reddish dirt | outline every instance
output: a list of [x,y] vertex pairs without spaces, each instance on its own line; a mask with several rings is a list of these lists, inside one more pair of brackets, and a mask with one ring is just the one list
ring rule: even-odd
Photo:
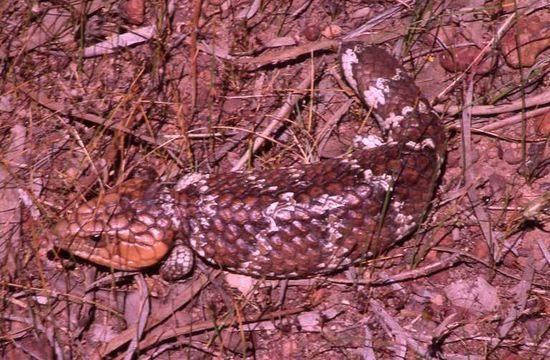
[[[9,0],[0,4],[0,154],[0,220],[1,332],[0,353],[2,358],[121,358],[134,353],[135,358],[189,358],[328,359],[341,358],[542,359],[550,357],[550,94],[549,79],[550,13],[544,1],[333,1],[329,0],[277,1],[213,0],[154,2],[133,1],[27,2]],[[380,257],[334,276],[279,282],[238,277],[203,265],[185,282],[168,284],[159,279],[157,267],[141,274],[114,273],[54,252],[50,229],[69,208],[133,176],[137,166],[153,166],[162,181],[174,181],[192,171],[224,174],[244,158],[243,168],[270,168],[315,161],[344,154],[356,133],[378,132],[373,122],[343,80],[337,61],[338,44],[352,38],[378,44],[402,59],[448,128],[448,153],[439,187],[426,221],[414,236]],[[255,153],[250,150],[255,139],[278,116],[284,119]],[[288,99],[294,102],[287,113],[280,110]],[[463,111],[464,105],[473,102],[472,111]]]

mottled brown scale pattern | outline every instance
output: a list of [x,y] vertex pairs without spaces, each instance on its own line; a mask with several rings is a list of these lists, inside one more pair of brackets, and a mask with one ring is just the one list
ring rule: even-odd
[[184,250],[187,246],[209,263],[236,272],[261,277],[290,278],[333,272],[363,259],[380,253],[411,233],[418,226],[431,199],[445,148],[445,136],[439,121],[430,111],[418,88],[395,59],[381,49],[351,42],[342,46],[341,61],[344,75],[364,104],[372,109],[387,141],[354,152],[340,159],[325,160],[318,163],[287,168],[215,175],[190,174],[182,179],[176,187],[157,183],[150,179],[131,180],[109,193],[84,204],[57,225],[58,246],[88,260],[117,269],[137,269],[150,266],[163,258],[175,241],[179,244],[163,268],[165,277],[179,278],[184,271],[171,267],[184,264],[189,266],[192,255]]

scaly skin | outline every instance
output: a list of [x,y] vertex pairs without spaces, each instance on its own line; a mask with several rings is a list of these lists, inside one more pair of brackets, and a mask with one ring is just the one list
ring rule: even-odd
[[[87,260],[116,269],[135,270],[150,266],[162,260],[172,247],[177,237],[204,260],[231,271],[259,277],[287,278],[304,277],[336,271],[365,258],[375,256],[411,233],[419,225],[431,199],[445,150],[444,132],[437,118],[429,112],[428,103],[422,98],[418,88],[394,58],[381,49],[350,42],[343,46],[341,53],[342,68],[348,82],[365,104],[372,109],[386,137],[386,141],[374,147],[357,150],[341,159],[327,160],[314,164],[278,169],[225,174],[216,176],[195,174],[187,176],[175,187],[148,179],[131,180],[102,197],[94,199],[81,206],[56,225],[57,246]],[[166,272],[180,275],[180,270],[166,266]],[[168,261],[180,265],[188,260]]]

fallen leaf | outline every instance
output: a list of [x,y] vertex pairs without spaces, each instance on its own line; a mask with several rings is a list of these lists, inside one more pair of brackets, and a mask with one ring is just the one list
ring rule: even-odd
[[488,283],[483,277],[479,276],[474,280],[458,280],[446,286],[444,290],[447,297],[454,306],[462,308],[472,313],[477,315],[490,312],[496,310],[500,304],[496,288]]

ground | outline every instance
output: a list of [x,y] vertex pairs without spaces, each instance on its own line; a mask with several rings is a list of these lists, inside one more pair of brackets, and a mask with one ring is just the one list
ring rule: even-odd
[[[550,12],[546,1],[425,0],[351,1],[310,0],[294,1],[211,0],[179,1],[6,1],[0,3],[0,154],[0,225],[1,333],[0,352],[3,358],[190,358],[327,359],[342,358],[541,359],[550,357],[550,150],[548,146],[550,135]],[[337,60],[338,46],[345,40],[360,40],[386,48],[402,61],[446,126],[448,141],[447,160],[426,220],[415,234],[383,255],[341,273],[309,279],[277,281],[238,276],[201,264],[187,281],[168,283],[159,279],[157,267],[141,273],[113,272],[55,252],[50,229],[71,207],[132,177],[143,164],[155,169],[161,181],[174,181],[191,172],[220,173],[251,168],[262,169],[320,161],[345,154],[356,134],[379,133],[374,122],[344,81]]]

